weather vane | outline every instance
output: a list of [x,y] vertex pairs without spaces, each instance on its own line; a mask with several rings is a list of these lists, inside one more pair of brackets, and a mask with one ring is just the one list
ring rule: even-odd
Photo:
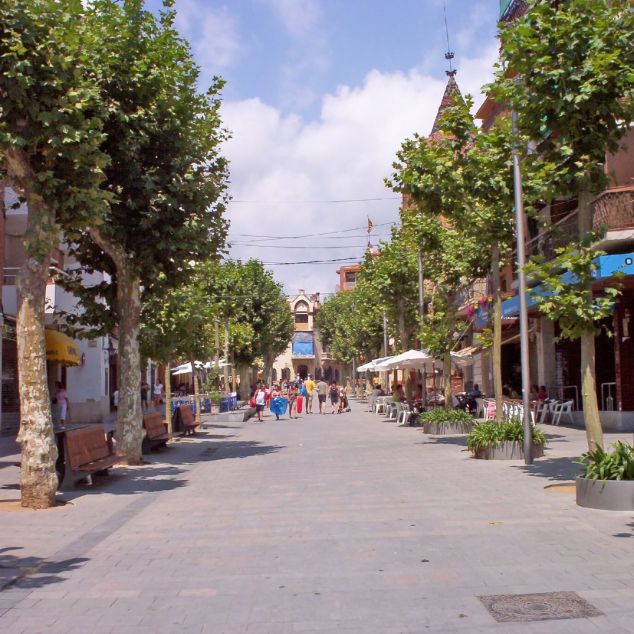
[[448,28],[447,13],[446,0],[444,0],[443,4],[444,14],[444,18],[446,34],[447,46],[447,51],[445,54],[445,58],[449,64],[449,70],[445,71],[448,77],[453,77],[457,74],[457,70],[453,68],[452,61],[454,58],[454,52],[450,50],[449,33]]

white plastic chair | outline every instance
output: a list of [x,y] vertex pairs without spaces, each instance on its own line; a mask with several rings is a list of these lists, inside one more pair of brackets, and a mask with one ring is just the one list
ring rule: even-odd
[[397,423],[401,426],[405,426],[409,425],[409,418],[411,414],[411,410],[409,404],[402,404],[400,411],[398,414]]
[[393,402],[388,404],[387,419],[390,420],[397,420],[402,409],[402,404],[399,402]]
[[574,401],[572,400],[563,402],[559,402],[551,406],[552,416],[552,425],[559,425],[562,415],[565,414],[568,418],[571,423],[574,423],[574,420],[572,416],[572,408]]
[[486,412],[486,400],[483,398],[477,397],[479,398],[475,398],[476,404],[476,419],[485,418]]
[[387,410],[387,397],[377,397],[375,403],[375,413],[378,414],[385,414]]

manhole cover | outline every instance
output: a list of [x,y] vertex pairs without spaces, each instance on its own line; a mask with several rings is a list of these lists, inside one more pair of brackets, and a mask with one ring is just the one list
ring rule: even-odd
[[600,611],[574,592],[552,592],[531,594],[482,596],[478,597],[496,621],[501,622],[521,622],[563,619],[572,619],[603,615]]

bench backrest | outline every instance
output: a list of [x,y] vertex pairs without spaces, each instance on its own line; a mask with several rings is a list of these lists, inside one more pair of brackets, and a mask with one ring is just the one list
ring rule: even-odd
[[110,452],[107,442],[104,430],[100,425],[93,425],[71,430],[69,430],[65,433],[70,465],[72,469],[76,469],[83,465],[109,456]]
[[195,423],[195,417],[192,409],[190,405],[180,405],[179,408],[181,423],[185,426],[190,426]]
[[147,438],[151,439],[166,433],[166,429],[163,420],[163,415],[159,412],[145,414],[143,418],[143,424],[146,430]]

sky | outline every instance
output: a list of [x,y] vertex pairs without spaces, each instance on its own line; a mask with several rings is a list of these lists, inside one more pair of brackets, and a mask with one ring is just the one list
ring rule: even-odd
[[[207,87],[215,74],[227,81],[223,94],[222,119],[231,134],[222,151],[230,162],[229,242],[231,258],[259,258],[292,295],[299,290],[332,294],[339,279],[335,272],[340,265],[361,260],[366,246],[368,217],[373,222],[372,244],[388,237],[390,225],[398,220],[399,197],[384,185],[401,143],[415,133],[429,135],[447,80],[446,37],[442,0],[176,0],[177,28],[190,43],[201,70],[201,88]],[[496,29],[499,0],[446,0],[450,49],[455,52],[456,79],[463,94],[472,94],[477,105],[482,102],[480,87],[491,79],[498,48]],[[150,0],[149,5],[156,7],[160,0]],[[308,264],[271,264],[313,262]]]

